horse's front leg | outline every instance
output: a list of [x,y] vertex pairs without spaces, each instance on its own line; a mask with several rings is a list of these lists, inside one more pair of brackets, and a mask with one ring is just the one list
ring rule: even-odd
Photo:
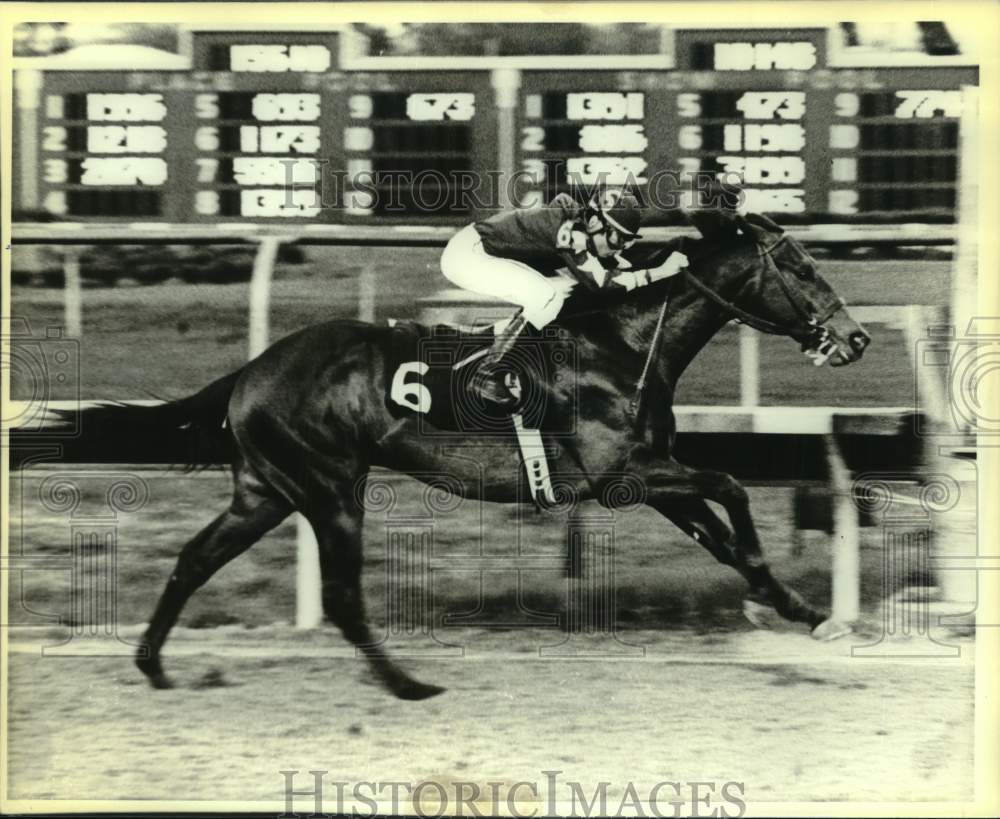
[[[647,491],[647,503],[673,522],[683,531],[702,545],[723,564],[733,566],[751,585],[750,601],[770,606],[788,620],[803,622],[814,628],[825,622],[829,615],[806,603],[797,593],[780,582],[773,574],[762,553],[759,538],[750,512],[747,491],[731,476],[725,473],[692,469],[672,460],[650,460],[632,467],[644,478]],[[705,499],[719,503],[726,511],[732,525],[732,532],[705,503]]]

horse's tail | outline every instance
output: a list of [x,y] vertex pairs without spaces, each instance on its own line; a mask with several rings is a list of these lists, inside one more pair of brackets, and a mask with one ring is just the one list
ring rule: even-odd
[[[102,402],[81,408],[48,410],[46,433],[62,446],[65,460],[75,462],[129,463],[146,461],[184,466],[190,468],[217,463],[231,463],[236,453],[235,443],[226,418],[230,399],[242,370],[238,370],[215,381],[190,396],[162,403],[145,405],[116,402]],[[65,430],[65,439],[59,434]]]

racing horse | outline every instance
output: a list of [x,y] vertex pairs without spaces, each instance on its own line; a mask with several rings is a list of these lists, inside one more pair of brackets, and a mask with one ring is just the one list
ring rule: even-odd
[[[105,420],[112,434],[130,424],[151,433],[184,427],[225,439],[232,456],[233,494],[230,506],[183,547],[136,653],[136,663],[155,688],[172,687],[161,663],[161,649],[188,598],[217,572],[296,510],[307,518],[318,538],[324,614],[367,659],[379,680],[397,697],[419,701],[445,689],[418,681],[401,669],[373,636],[366,619],[361,590],[363,520],[367,474],[376,465],[429,481],[427,476],[449,475],[449,488],[466,497],[505,503],[528,502],[519,453],[513,435],[502,445],[482,443],[470,430],[457,459],[414,418],[390,414],[385,396],[391,327],[338,319],[306,328],[277,342],[256,359],[191,396],[153,407],[106,406],[84,410],[83,427]],[[611,297],[578,289],[564,307],[559,325],[575,344],[578,368],[570,386],[546,383],[545,398],[555,408],[575,412],[575,434],[546,441],[553,474],[566,475],[577,500],[595,499],[613,509],[623,495],[634,505],[634,493],[615,491],[614,483],[627,474],[641,483],[641,499],[748,581],[748,603],[808,625],[819,639],[833,638],[849,631],[776,578],[765,560],[744,489],[730,474],[686,468],[671,456],[677,430],[671,407],[677,380],[702,347],[729,321],[736,319],[765,332],[791,337],[817,362],[840,366],[859,360],[871,340],[819,272],[801,244],[764,216],[709,211],[688,214],[702,235],[681,240],[691,263],[683,273]],[[727,526],[705,501],[720,503],[730,520]]]

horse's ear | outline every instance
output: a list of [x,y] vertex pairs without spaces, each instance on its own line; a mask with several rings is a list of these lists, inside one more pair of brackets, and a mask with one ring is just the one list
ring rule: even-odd
[[734,237],[746,232],[741,226],[742,217],[733,212],[722,210],[697,210],[684,210],[684,216],[699,232],[705,238],[711,240],[720,240]]
[[707,239],[722,239],[748,232],[744,221],[738,210],[742,202],[742,192],[735,186],[717,181],[713,181],[707,185],[699,186],[695,192],[692,207],[684,210],[684,217]]

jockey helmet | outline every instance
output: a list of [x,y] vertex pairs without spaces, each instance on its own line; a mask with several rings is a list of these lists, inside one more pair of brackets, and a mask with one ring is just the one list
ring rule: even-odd
[[641,216],[639,203],[633,195],[617,190],[607,190],[591,198],[587,208],[588,214],[596,216],[602,226],[597,232],[603,232],[612,248],[619,250],[629,246],[640,236],[639,231]]

